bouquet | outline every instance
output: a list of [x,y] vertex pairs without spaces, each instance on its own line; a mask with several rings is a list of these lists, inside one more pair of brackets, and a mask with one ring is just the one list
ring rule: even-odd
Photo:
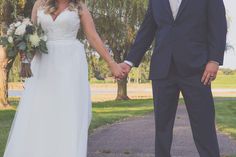
[[3,45],[4,48],[6,48],[8,58],[13,58],[20,54],[21,58],[21,65],[20,76],[26,78],[32,77],[33,76],[30,65],[32,60],[35,53],[43,53],[47,54],[48,52],[46,44],[47,38],[44,33],[41,26],[39,25],[35,25],[31,22],[29,18],[24,18],[20,20],[18,20],[10,25],[5,36],[0,37],[0,45]]

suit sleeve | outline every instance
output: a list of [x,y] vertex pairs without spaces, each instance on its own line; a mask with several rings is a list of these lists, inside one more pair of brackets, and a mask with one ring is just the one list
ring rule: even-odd
[[154,38],[157,27],[153,17],[152,9],[151,4],[151,0],[149,0],[149,4],[148,9],[143,22],[139,30],[135,40],[128,55],[127,56],[126,60],[132,62],[135,67],[138,67],[144,55],[152,43],[152,42]]
[[208,7],[208,43],[209,47],[208,48],[209,52],[209,56],[208,60],[210,61],[214,61],[218,62],[221,66],[222,64],[223,66],[224,54],[226,47],[226,42],[227,26],[227,22],[226,17],[225,8],[223,0],[209,0]]

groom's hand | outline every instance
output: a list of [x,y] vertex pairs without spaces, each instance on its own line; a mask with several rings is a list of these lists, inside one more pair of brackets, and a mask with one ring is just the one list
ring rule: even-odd
[[127,76],[129,72],[130,72],[132,67],[126,63],[124,62],[119,64],[121,68],[122,68],[126,75]]
[[213,61],[209,61],[207,65],[206,66],[204,73],[202,77],[202,83],[204,83],[204,85],[210,85],[212,81],[214,81],[216,79],[217,73],[219,69],[219,65],[218,63]]

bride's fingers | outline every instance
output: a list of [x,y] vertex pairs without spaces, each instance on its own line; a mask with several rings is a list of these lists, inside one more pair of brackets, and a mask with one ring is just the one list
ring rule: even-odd
[[122,71],[122,72],[121,76],[124,77],[128,74],[127,73]]
[[119,81],[120,80],[123,78],[119,75],[118,75],[114,77],[116,78],[115,79]]
[[120,76],[124,75],[124,73],[123,69],[118,69],[118,75]]
[[125,74],[123,72],[119,72],[121,73],[118,73],[115,77],[119,79],[119,80],[124,78]]
[[126,73],[128,71],[125,69],[121,69],[123,73]]

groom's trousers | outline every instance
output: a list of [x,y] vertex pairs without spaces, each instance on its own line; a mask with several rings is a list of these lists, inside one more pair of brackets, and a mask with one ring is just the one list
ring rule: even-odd
[[203,72],[190,77],[184,77],[179,75],[176,67],[172,61],[172,63],[168,77],[164,79],[152,80],[153,89],[154,105],[155,112],[156,130],[155,157],[171,157],[170,151],[171,149],[173,133],[173,129],[175,118],[179,97],[180,91],[184,98],[189,117],[195,144],[201,157],[220,157],[215,125],[215,114],[214,103],[212,94],[210,86],[205,86],[201,81],[201,79]]

